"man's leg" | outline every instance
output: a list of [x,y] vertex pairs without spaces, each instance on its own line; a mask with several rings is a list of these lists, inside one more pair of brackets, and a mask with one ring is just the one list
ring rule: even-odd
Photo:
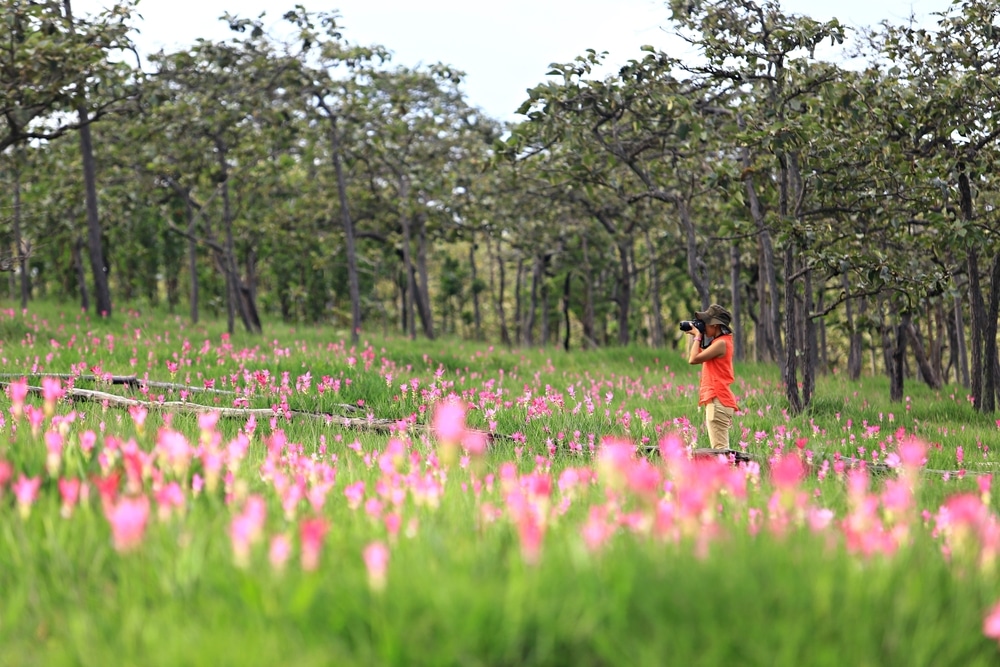
[[706,405],[706,421],[709,437],[711,447],[715,449],[729,449],[729,432],[732,422],[733,410],[725,406],[716,398]]

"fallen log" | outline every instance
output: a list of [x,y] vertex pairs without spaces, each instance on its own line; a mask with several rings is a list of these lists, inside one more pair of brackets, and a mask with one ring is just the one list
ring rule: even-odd
[[[121,407],[141,407],[151,411],[156,410],[178,413],[193,413],[197,414],[214,413],[226,418],[247,418],[252,415],[269,418],[276,415],[284,415],[325,421],[327,423],[355,429],[387,433],[396,430],[397,421],[383,418],[350,417],[325,413],[293,410],[287,412],[275,410],[271,408],[249,408],[208,406],[184,401],[149,401],[93,390],[72,387],[64,388],[65,394],[69,398],[103,403]],[[43,388],[28,385],[28,392],[35,394],[43,394]],[[0,386],[8,386],[9,383],[0,382]]]
[[122,385],[130,387],[145,387],[153,388],[204,393],[213,393],[227,395],[236,395],[232,391],[203,387],[198,387],[175,383],[144,380],[134,375],[120,376],[99,376],[90,374],[80,375],[52,373],[42,373],[16,374],[6,373],[0,375],[0,379],[37,378],[52,378],[67,381],[84,381],[98,383],[109,383],[113,385]]

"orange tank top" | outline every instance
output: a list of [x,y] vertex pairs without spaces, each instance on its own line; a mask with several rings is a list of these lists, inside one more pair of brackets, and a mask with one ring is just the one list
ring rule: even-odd
[[733,363],[732,363],[734,348],[731,337],[727,336],[725,353],[721,356],[705,361],[702,365],[701,381],[699,395],[699,406],[709,403],[717,397],[723,405],[730,408],[738,409],[738,403],[730,388],[731,384],[734,380]]

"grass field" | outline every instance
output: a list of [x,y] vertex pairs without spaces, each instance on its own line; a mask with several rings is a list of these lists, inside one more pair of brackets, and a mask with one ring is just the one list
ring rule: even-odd
[[696,400],[697,373],[672,350],[633,348],[564,353],[555,349],[510,350],[457,340],[419,341],[367,337],[355,348],[338,332],[269,324],[265,336],[225,335],[223,323],[191,324],[164,313],[123,313],[103,322],[44,303],[30,313],[0,311],[0,357],[5,386],[0,403],[0,665],[1000,665],[997,559],[1000,541],[995,482],[997,417],[975,413],[960,386],[934,392],[911,380],[904,403],[890,404],[884,379],[821,376],[810,412],[788,416],[774,367],[738,365],[735,391],[742,400],[732,444],[754,459],[748,465],[688,456],[691,445],[708,446]]

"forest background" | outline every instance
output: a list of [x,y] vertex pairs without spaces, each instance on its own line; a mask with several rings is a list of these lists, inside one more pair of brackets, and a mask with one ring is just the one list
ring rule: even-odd
[[[356,340],[364,329],[431,339],[444,334],[524,346],[678,345],[675,322],[716,300],[732,308],[737,359],[778,363],[791,412],[809,407],[819,372],[886,374],[893,402],[902,400],[907,379],[937,388],[954,380],[966,386],[977,410],[994,412],[1000,383],[996,341],[1000,301],[994,164],[998,158],[996,1],[955,2],[926,27],[888,22],[862,30],[786,12],[777,2],[672,2],[668,29],[687,45],[683,57],[651,47],[610,75],[596,50],[552,67],[520,107],[518,122],[500,122],[467,103],[462,73],[447,64],[400,66],[384,46],[352,43],[336,15],[291,7],[279,22],[226,16],[232,36],[138,58],[133,41],[137,2],[119,2],[97,15],[75,15],[69,2],[3,1],[0,95],[0,167],[6,195],[0,226],[10,297],[25,307],[38,296],[79,303],[82,309],[111,316],[116,305],[184,310],[193,323],[203,311],[227,317],[228,327],[263,334],[268,318],[341,327]],[[818,55],[851,37],[851,68]]]

